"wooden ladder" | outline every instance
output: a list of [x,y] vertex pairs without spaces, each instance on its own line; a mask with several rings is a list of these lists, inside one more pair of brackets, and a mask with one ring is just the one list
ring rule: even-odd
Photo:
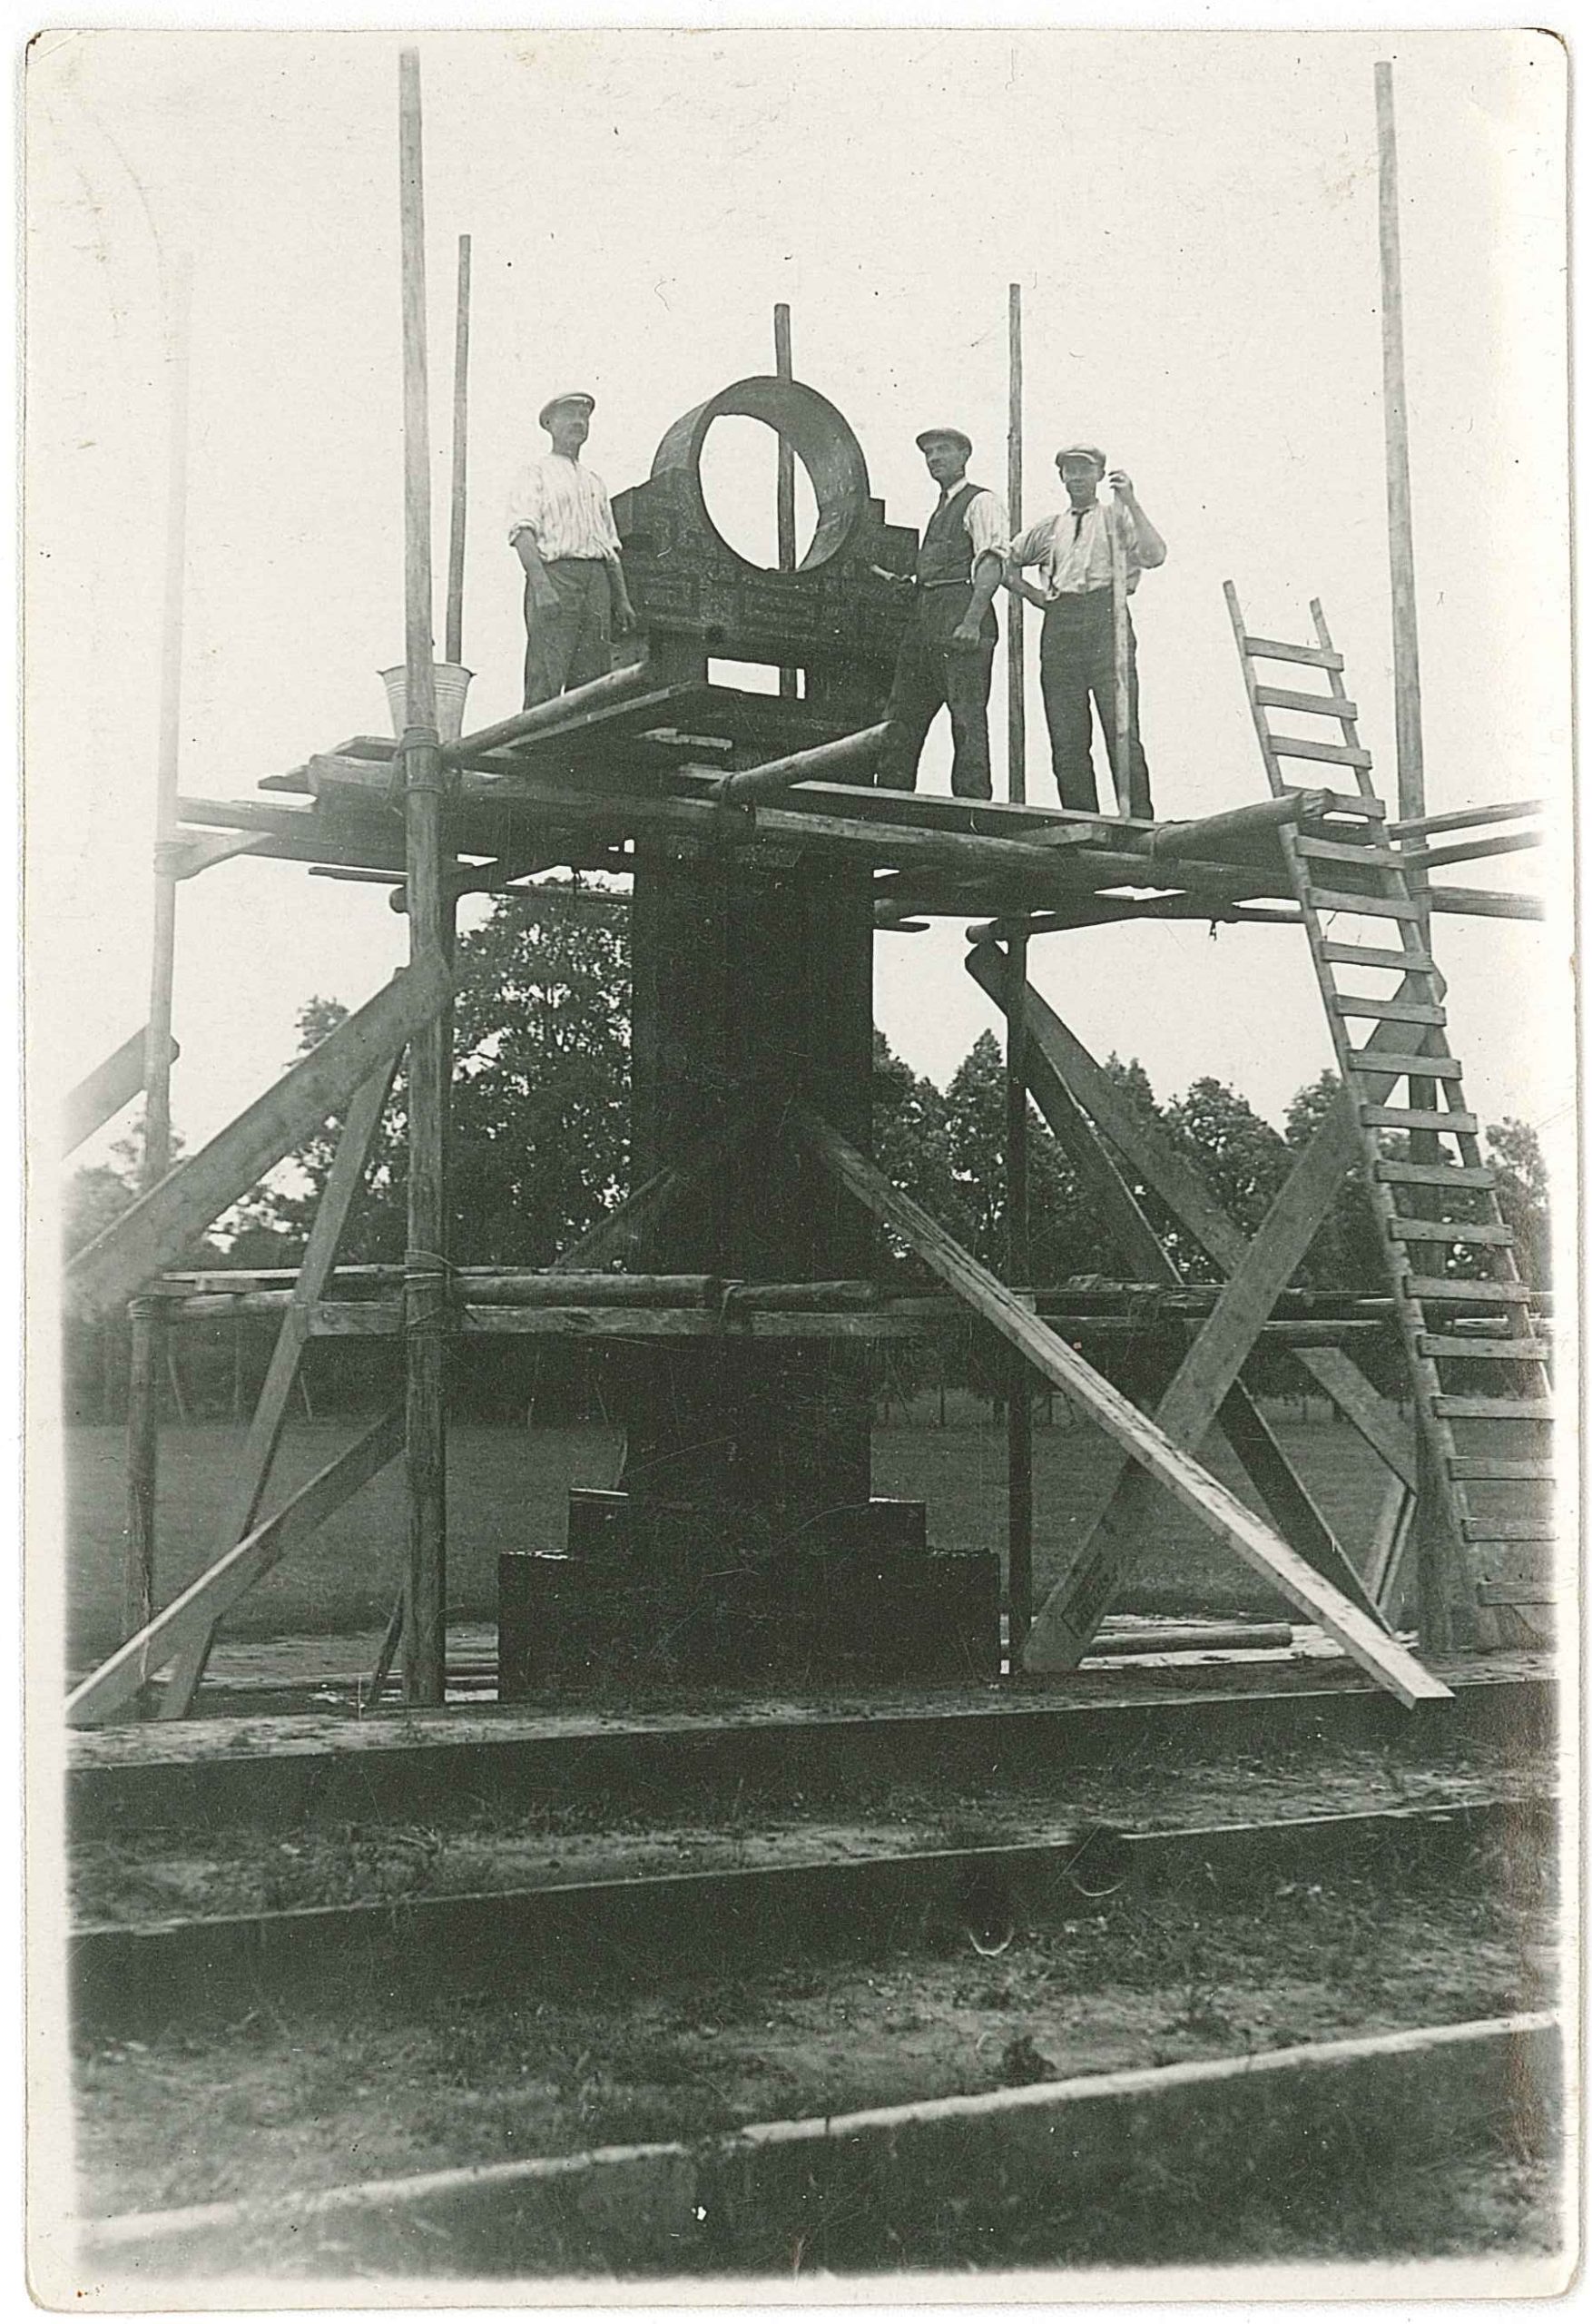
[[[1429,950],[1429,921],[1371,783],[1371,765],[1319,602],[1312,601],[1316,644],[1297,645],[1248,634],[1232,583],[1225,592],[1257,737],[1273,794],[1290,789],[1280,763],[1293,758],[1351,772],[1353,793],[1331,792],[1320,818],[1278,828],[1282,852],[1300,904],[1341,1077],[1355,1108],[1370,1196],[1385,1250],[1436,1512],[1451,1546],[1448,1589],[1423,1596],[1423,1625],[1450,1631],[1428,1642],[1532,1642],[1548,1627],[1553,1529],[1548,1344],[1538,1335],[1493,1170],[1481,1155],[1479,1119],[1465,1108],[1461,1066],[1446,1039],[1445,985]],[[1329,692],[1302,691],[1261,682],[1256,663],[1292,664],[1324,673]],[[1359,1048],[1350,1025],[1357,1019],[1410,1028],[1403,1048]],[[1376,942],[1341,941],[1331,925],[1340,914],[1376,923]],[[1366,970],[1353,983],[1393,980],[1382,995],[1342,990],[1338,971]],[[1271,714],[1328,724],[1306,734],[1274,733]],[[1488,1393],[1475,1393],[1473,1367],[1481,1367]],[[1487,1270],[1479,1276],[1450,1271],[1474,1263]],[[1405,1102],[1391,1103],[1402,1081]]]

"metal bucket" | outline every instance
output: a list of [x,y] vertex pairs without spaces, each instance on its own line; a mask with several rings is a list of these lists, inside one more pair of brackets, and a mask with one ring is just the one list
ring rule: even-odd
[[[433,665],[439,738],[444,743],[456,742],[460,738],[467,694],[474,673],[463,666],[438,661]],[[408,664],[381,671],[380,675],[386,692],[395,737],[401,738],[406,724]]]

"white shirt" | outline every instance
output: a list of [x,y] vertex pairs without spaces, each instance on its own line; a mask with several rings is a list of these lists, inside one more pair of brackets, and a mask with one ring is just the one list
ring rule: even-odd
[[1141,568],[1136,531],[1132,517],[1124,509],[1111,511],[1097,499],[1082,512],[1082,526],[1074,523],[1079,513],[1069,506],[1023,531],[1011,544],[1009,556],[1017,566],[1039,566],[1039,588],[1047,600],[1110,587],[1111,580],[1109,529],[1114,515],[1121,526],[1125,552],[1127,591],[1137,589]]
[[520,530],[529,530],[543,560],[607,558],[619,554],[621,545],[615,529],[608,496],[600,479],[577,461],[555,453],[528,462],[516,478],[508,502],[507,523],[511,544]]

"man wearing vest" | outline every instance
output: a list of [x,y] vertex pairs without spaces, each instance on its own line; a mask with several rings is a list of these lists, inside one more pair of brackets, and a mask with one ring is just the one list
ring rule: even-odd
[[[1056,783],[1062,805],[1089,812],[1100,812],[1092,754],[1091,695],[1115,766],[1116,717],[1110,527],[1119,527],[1124,544],[1127,593],[1135,592],[1141,571],[1165,563],[1166,545],[1136,503],[1131,480],[1121,469],[1107,473],[1105,455],[1096,447],[1080,445],[1062,449],[1055,461],[1067,496],[1067,507],[1022,532],[1012,543],[1007,568],[1008,588],[1044,611],[1039,669]],[[1147,820],[1153,816],[1147,766],[1139,732],[1136,646],[1130,615],[1128,622],[1129,813]],[[1110,510],[1096,497],[1103,478],[1117,497]],[[1025,566],[1040,568],[1037,586],[1020,578]]]
[[1004,507],[995,495],[965,480],[972,443],[961,430],[934,428],[915,438],[941,496],[919,547],[912,614],[900,644],[876,771],[877,786],[914,790],[923,743],[940,707],[949,709],[953,740],[952,790],[959,797],[989,799],[991,783],[987,714],[997,629],[991,604],[1003,576],[1007,529]]
[[582,390],[557,396],[543,406],[537,419],[551,439],[551,453],[528,463],[515,481],[508,509],[508,536],[525,571],[524,610],[527,635],[524,704],[527,709],[609,672],[612,635],[630,630],[634,623],[610,503],[602,481],[579,463],[595,399]]

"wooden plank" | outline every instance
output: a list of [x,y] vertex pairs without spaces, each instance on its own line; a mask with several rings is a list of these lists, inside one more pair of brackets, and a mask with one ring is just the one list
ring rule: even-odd
[[[363,1182],[372,1141],[378,1127],[398,1062],[397,1052],[357,1089],[342,1129],[253,1414],[239,1467],[237,1486],[220,1535],[223,1551],[246,1537],[258,1518],[299,1373],[300,1360],[349,1215]],[[180,1656],[162,1697],[161,1718],[186,1718],[202,1679],[214,1637],[214,1626],[197,1633]]]
[[1334,1014],[1346,1018],[1368,1018],[1396,1022],[1440,1027],[1447,1023],[1447,1011],[1440,1003],[1408,1000],[1400,997],[1381,998],[1336,994],[1330,1004]]
[[1552,1541],[1558,1538],[1558,1528],[1552,1516],[1524,1517],[1467,1520],[1464,1528],[1466,1541],[1473,1543],[1496,1544]]
[[1405,898],[1392,898],[1371,894],[1357,894],[1317,888],[1312,885],[1309,890],[1309,900],[1318,912],[1346,913],[1417,922],[1422,919],[1421,906]]
[[1540,1581],[1481,1581],[1477,1588],[1477,1600],[1480,1606],[1528,1607],[1551,1608],[1558,1602],[1554,1595]]
[[1551,1459],[1466,1454],[1451,1456],[1448,1463],[1450,1475],[1458,1482],[1553,1482],[1555,1475],[1555,1464]]
[[1253,698],[1263,707],[1333,717],[1343,722],[1353,723],[1359,716],[1358,704],[1345,697],[1257,685]]
[[1350,1049],[1345,1055],[1350,1070],[1360,1074],[1373,1070],[1395,1077],[1417,1076],[1434,1081],[1459,1081],[1464,1069],[1458,1059],[1441,1055],[1396,1051],[1391,1049],[1376,1051],[1362,1049]]
[[1362,868],[1394,872],[1403,868],[1404,859],[1399,852],[1372,844],[1374,835],[1368,832],[1365,841],[1353,842],[1304,835],[1295,841],[1298,853],[1311,861],[1350,864]]
[[310,1481],[278,1512],[224,1555],[68,1696],[65,1709],[68,1725],[96,1724],[131,1699],[147,1675],[160,1671],[199,1630],[208,1630],[229,1607],[395,1457],[403,1444],[403,1410],[396,1405]]
[[1252,658],[1284,661],[1341,672],[1344,666],[1341,655],[1315,646],[1292,644],[1243,634],[1242,639],[1242,650]]
[[1549,1399],[1439,1395],[1433,1401],[1433,1408],[1440,1416],[1456,1419],[1551,1422],[1556,1418],[1556,1404]]
[[1381,1182],[1489,1191],[1497,1187],[1497,1173],[1488,1165],[1465,1166],[1457,1164],[1415,1162],[1381,1158],[1373,1167],[1375,1175]]
[[1479,1118],[1469,1112],[1431,1108],[1368,1104],[1361,1108],[1361,1118],[1368,1128],[1389,1128],[1405,1129],[1422,1129],[1460,1136],[1477,1136],[1482,1128]]
[[[1242,1264],[1248,1241],[1161,1134],[1143,1124],[1080,1040],[1030,986],[1027,1013],[1030,1043],[1086,1105],[1095,1120],[1198,1243],[1228,1275]],[[1341,1349],[1298,1350],[1296,1358],[1388,1465],[1414,1487],[1414,1439],[1394,1406],[1381,1396]],[[999,993],[1002,969],[980,944],[968,957],[968,970],[992,997]],[[1037,1067],[1030,1060],[1030,1080],[1038,1096]]]
[[1550,1342],[1532,1337],[1495,1339],[1462,1334],[1422,1334],[1417,1339],[1420,1352],[1435,1359],[1463,1358],[1469,1360],[1547,1362],[1553,1353]]
[[1485,1279],[1479,1281],[1455,1277],[1430,1277],[1411,1275],[1406,1279],[1407,1295],[1420,1302],[1445,1302],[1465,1305],[1529,1305],[1534,1296],[1529,1286],[1522,1283]]
[[1344,765],[1360,769],[1370,769],[1372,763],[1371,753],[1349,744],[1326,743],[1297,736],[1280,735],[1273,732],[1269,738],[1273,754],[1277,757],[1290,757]]
[[1393,1241],[1437,1241],[1450,1244],[1511,1247],[1515,1241],[1513,1230],[1506,1225],[1485,1222],[1448,1221],[1400,1216],[1389,1222],[1388,1232]]
[[1406,1704],[1448,1699],[1450,1692],[1371,1618],[1315,1571],[964,1250],[915,1201],[893,1188],[880,1171],[803,1104],[793,1110],[793,1125],[843,1185],[880,1220],[903,1237],[926,1264],[1052,1384],[1059,1387],[1208,1527],[1307,1616],[1320,1622],[1361,1668]]
[[[1387,809],[1381,800],[1368,793],[1340,793],[1327,789],[1319,794],[1324,802],[1322,814],[1333,817],[1348,817],[1368,822],[1384,822]],[[1332,825],[1324,825],[1330,835]]]
[[[1357,1133],[1347,1107],[1335,1106],[1292,1171],[1156,1408],[1155,1419],[1171,1441],[1196,1451],[1256,1342],[1260,1329],[1312,1242],[1357,1153]],[[1076,1669],[1105,1614],[1123,1568],[1145,1537],[1154,1487],[1144,1469],[1131,1465],[1122,1472],[1075,1561],[1039,1609],[1032,1631],[1034,1668]],[[1381,1617],[1331,1533],[1311,1563],[1379,1624]]]
[[1548,916],[1547,906],[1540,898],[1505,891],[1489,891],[1473,889],[1432,886],[1426,892],[1426,899],[1432,910],[1454,914],[1542,922]]
[[179,831],[176,836],[181,844],[180,852],[174,851],[175,879],[183,882],[221,863],[246,854],[263,852],[266,845],[263,834],[231,833],[191,833]]
[[1358,965],[1410,975],[1430,974],[1436,971],[1436,963],[1430,953],[1420,950],[1408,952],[1326,940],[1318,947],[1322,960],[1336,965]]
[[[62,1109],[62,1154],[69,1154],[132,1101],[143,1087],[149,1030],[145,1027],[131,1037],[70,1090]],[[181,1054],[179,1045],[168,1036],[166,1061],[168,1067]]]
[[1532,799],[1480,807],[1398,822],[1389,826],[1391,835],[1400,838],[1418,838],[1481,826],[1490,822],[1547,814],[1549,803],[1542,799]]
[[123,1300],[180,1255],[184,1246],[345,1104],[376,1066],[447,1004],[452,990],[452,973],[439,959],[398,973],[373,1000],[365,1004],[192,1157],[182,1163],[69,1261],[64,1274],[68,1295],[80,1310],[103,1310]]
[[1404,849],[1400,860],[1407,868],[1423,870],[1535,849],[1543,844],[1547,834],[1539,830],[1526,832],[1490,835],[1461,843],[1425,849]]

